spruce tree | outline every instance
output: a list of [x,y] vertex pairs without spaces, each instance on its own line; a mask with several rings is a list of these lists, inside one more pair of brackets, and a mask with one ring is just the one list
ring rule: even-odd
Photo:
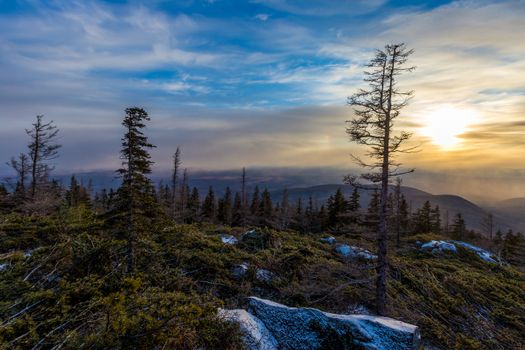
[[210,186],[209,189],[202,206],[202,216],[210,222],[215,222],[215,221],[217,212],[215,195],[212,186]]
[[121,151],[122,167],[117,171],[123,181],[117,192],[117,212],[121,214],[124,222],[124,235],[127,241],[126,257],[127,261],[127,273],[133,272],[135,264],[135,243],[140,233],[148,231],[149,223],[156,213],[156,204],[154,194],[154,188],[148,176],[151,172],[152,161],[148,150],[154,147],[148,140],[142,130],[146,127],[145,122],[150,120],[147,112],[143,108],[134,107],[125,109],[126,114],[122,123],[125,128],[125,133],[122,139],[122,147]]

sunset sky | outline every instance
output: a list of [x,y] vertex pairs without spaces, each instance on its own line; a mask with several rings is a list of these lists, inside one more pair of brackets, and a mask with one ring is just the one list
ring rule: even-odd
[[[68,1],[0,0],[0,158],[2,164],[23,150],[27,142],[24,131],[39,113],[58,124],[63,146],[56,170],[62,172],[114,169],[119,165],[120,124],[125,106],[143,106],[152,118],[147,134],[157,147],[153,152],[157,170],[169,169],[171,155],[178,144],[183,147],[185,165],[197,169],[230,169],[244,166],[355,169],[348,154],[361,151],[348,141],[345,131],[345,120],[352,118],[352,109],[346,105],[346,98],[362,86],[364,66],[378,48],[392,42],[404,42],[415,51],[410,61],[418,69],[400,79],[400,86],[416,93],[396,127],[414,132],[413,144],[421,144],[419,153],[405,156],[402,162],[418,171],[404,182],[437,193],[457,193],[471,196],[503,198],[525,196],[525,1],[334,1],[264,0],[242,1],[211,0],[205,1]],[[0,173],[9,171],[4,165]]]

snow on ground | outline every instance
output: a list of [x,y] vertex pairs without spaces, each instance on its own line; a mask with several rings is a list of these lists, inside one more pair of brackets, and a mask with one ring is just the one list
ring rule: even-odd
[[222,243],[230,245],[235,245],[238,243],[238,239],[235,237],[231,235],[226,234],[222,234],[221,237],[221,239]]
[[360,258],[364,260],[376,260],[377,256],[369,251],[363,248],[355,246],[351,246],[346,244],[336,244],[335,251],[345,257],[352,259]]

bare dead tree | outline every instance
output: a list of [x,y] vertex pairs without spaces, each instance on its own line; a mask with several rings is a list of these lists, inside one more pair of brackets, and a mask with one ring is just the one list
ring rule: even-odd
[[6,164],[9,166],[16,172],[16,186],[15,191],[21,195],[24,195],[26,191],[26,183],[28,175],[31,169],[31,166],[29,158],[25,153],[20,153],[18,158],[12,157],[10,161]]
[[[387,255],[387,239],[388,235],[387,214],[388,191],[390,179],[414,171],[400,169],[401,164],[394,159],[397,154],[415,151],[416,147],[407,148],[403,145],[412,135],[404,131],[395,133],[393,129],[396,120],[400,115],[401,110],[406,106],[412,95],[412,91],[401,92],[397,86],[397,77],[404,73],[413,71],[416,67],[407,67],[406,62],[413,51],[406,48],[405,43],[388,45],[382,50],[377,50],[374,58],[369,62],[364,81],[368,83],[368,88],[359,90],[348,99],[348,104],[354,108],[355,117],[347,122],[347,133],[352,141],[367,147],[364,160],[356,155],[351,155],[354,160],[369,171],[359,176],[362,180],[369,182],[380,188],[379,227],[377,234],[378,259],[376,285],[376,300],[377,314],[386,315],[387,268],[388,264]],[[358,176],[347,176],[344,181],[354,185],[358,184]]]
[[177,198],[176,198],[178,182],[179,170],[182,163],[181,156],[181,150],[179,146],[178,146],[173,156],[173,167],[171,189],[171,214],[172,218],[176,217],[177,202]]
[[241,217],[242,225],[243,229],[246,225],[247,207],[246,182],[246,171],[244,166],[242,170],[241,189]]
[[26,129],[26,133],[30,136],[31,140],[28,146],[29,150],[29,156],[31,164],[30,174],[31,178],[31,185],[30,192],[31,198],[34,198],[39,185],[45,182],[54,167],[46,162],[58,158],[58,149],[62,146],[55,143],[59,129],[53,124],[53,120],[47,123],[43,123],[43,115],[37,115],[36,120],[32,125],[32,129]]

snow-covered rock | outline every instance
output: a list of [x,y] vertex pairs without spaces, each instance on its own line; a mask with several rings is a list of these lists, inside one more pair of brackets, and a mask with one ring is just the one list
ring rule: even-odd
[[497,256],[490,252],[481,248],[462,241],[449,241],[454,244],[475,252],[482,260],[493,263],[497,263],[499,261],[498,260]]
[[[369,350],[411,350],[418,349],[420,341],[419,331],[417,326],[398,321],[390,318],[366,315],[345,315],[326,313],[314,308],[293,308],[270,301],[250,296],[247,313],[243,310],[231,310],[237,318],[231,317],[230,320],[240,322],[247,339],[256,339],[261,336],[259,344],[275,344],[274,348],[266,348],[289,350],[295,349],[314,350],[320,349],[330,344],[331,348],[349,348],[353,346]],[[261,349],[245,340],[248,349]],[[254,331],[246,332],[247,324],[253,325]],[[262,335],[267,331],[266,336]]]
[[264,269],[257,269],[256,272],[256,279],[262,282],[270,282],[275,278],[275,274],[272,272],[268,270]]
[[324,237],[320,239],[320,241],[326,243],[330,245],[332,245],[336,243],[336,238],[332,236],[328,236],[330,237]]
[[256,317],[246,311],[241,309],[229,310],[219,309],[219,317],[220,317],[227,321],[238,323],[243,334],[243,340],[248,350],[275,350],[279,349],[277,341],[275,339],[263,323]]
[[426,250],[431,250],[432,253],[441,253],[446,251],[453,252],[457,252],[457,249],[455,245],[446,241],[438,240],[433,240],[428,242],[421,245],[421,249]]
[[346,244],[336,244],[335,251],[340,254],[347,258],[351,259],[355,259],[359,258],[365,260],[376,260],[377,256],[369,251],[363,248],[355,246],[351,246]]
[[245,262],[235,266],[234,267],[232,270],[232,274],[235,279],[241,279],[245,276],[249,269],[249,263]]
[[460,241],[448,240],[450,241],[436,241],[434,240],[421,245],[421,249],[426,250],[431,250],[432,253],[441,253],[445,251],[456,253],[457,251],[457,246],[460,246],[466,249],[470,250],[474,252],[483,260],[487,262],[495,263],[499,262],[497,256],[490,252],[486,250],[468,243]]
[[222,234],[221,237],[221,239],[222,243],[230,245],[234,245],[238,244],[238,239],[235,237],[231,235],[226,234]]

